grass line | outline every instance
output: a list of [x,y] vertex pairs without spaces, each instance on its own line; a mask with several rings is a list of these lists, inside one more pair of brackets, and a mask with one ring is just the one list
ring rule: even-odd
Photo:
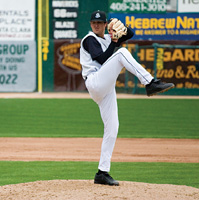
[[[29,162],[17,161],[0,161],[0,186],[4,185],[13,184],[43,180],[70,179],[88,179],[92,180],[97,170],[98,162],[70,162],[40,161]],[[185,185],[194,187],[199,188],[199,184],[198,180],[199,174],[199,163],[137,163],[125,163],[114,162],[112,165],[112,171],[110,172],[113,177],[118,180],[123,181],[144,182],[149,183],[164,184]]]

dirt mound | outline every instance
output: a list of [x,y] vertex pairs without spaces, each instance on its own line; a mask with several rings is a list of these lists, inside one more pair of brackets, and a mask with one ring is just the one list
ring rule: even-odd
[[180,186],[165,184],[166,185],[154,184],[140,183],[134,182],[120,181],[120,186],[109,186],[99,185],[93,184],[93,180],[53,180],[51,181],[41,181],[2,186],[0,188],[0,199],[5,200],[9,199],[16,200],[56,200],[54,199],[63,200],[91,200],[95,199],[99,200],[110,199],[118,200],[120,199],[147,200],[151,199],[156,200],[194,200],[199,199],[199,189],[191,187],[185,186]]

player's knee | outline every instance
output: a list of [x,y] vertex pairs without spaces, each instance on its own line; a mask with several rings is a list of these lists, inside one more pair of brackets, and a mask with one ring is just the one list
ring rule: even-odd
[[123,47],[118,50],[118,51],[122,53],[123,54],[125,54],[129,51],[124,47]]
[[112,134],[111,134],[113,138],[116,138],[118,133],[119,127],[119,123],[116,123],[114,127],[112,129]]

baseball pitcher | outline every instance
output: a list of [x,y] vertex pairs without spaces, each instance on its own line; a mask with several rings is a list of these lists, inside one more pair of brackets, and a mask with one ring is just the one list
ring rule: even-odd
[[[97,10],[91,14],[90,23],[92,31],[87,34],[81,41],[80,56],[80,62],[82,66],[82,75],[85,81],[85,84],[92,99],[98,104],[102,120],[104,124],[104,131],[103,140],[101,148],[101,154],[98,169],[93,182],[97,184],[114,185],[119,186],[118,181],[114,180],[109,173],[110,172],[111,158],[118,132],[119,123],[118,116],[118,110],[115,86],[118,77],[123,67],[138,78],[141,83],[145,86],[147,95],[151,96],[160,92],[166,91],[174,87],[174,83],[163,83],[159,80],[153,78],[151,74],[147,71],[134,59],[129,51],[125,48],[121,48],[114,53],[115,48],[120,46],[122,42],[132,38],[134,34],[131,29],[127,27],[119,20],[115,18],[111,19],[107,23],[106,14],[102,11]],[[104,34],[107,26],[108,34]]]

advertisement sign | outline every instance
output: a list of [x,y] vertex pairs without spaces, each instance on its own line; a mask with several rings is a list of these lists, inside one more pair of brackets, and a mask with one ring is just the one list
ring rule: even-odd
[[[199,49],[195,49],[185,48],[182,49],[178,48],[159,48],[157,52],[157,58],[156,63],[157,67],[156,74],[157,78],[158,78],[166,82],[170,82],[174,83],[176,88],[199,88],[199,76],[198,67],[197,63],[199,62]],[[139,55],[140,62],[146,67],[151,74],[154,74],[153,64],[154,60],[154,49],[153,49],[147,48],[149,49],[141,49],[138,55]],[[147,54],[149,55],[150,52],[150,56],[145,56],[143,56]]]
[[77,21],[79,4],[78,0],[54,0],[52,1],[53,15],[53,38],[56,39],[74,39],[78,37],[77,28]]
[[178,12],[181,13],[188,13],[186,12],[191,13],[199,13],[199,0],[178,0]]
[[[191,47],[191,45],[185,45],[185,42],[183,42],[182,48],[178,47],[170,47],[162,45],[159,48],[157,45],[157,53],[155,57],[155,50],[151,42],[150,46],[148,42],[142,42],[142,43],[138,41],[137,44],[141,43],[142,45],[138,47],[140,48],[137,53],[137,59],[140,64],[148,71],[154,76],[159,79],[160,79],[164,82],[171,82],[175,84],[175,88],[199,88],[199,45],[198,48]],[[134,88],[134,76],[129,74],[128,86]],[[120,79],[118,85],[124,86],[124,80]],[[140,82],[138,85],[140,88],[144,88],[144,84],[143,86]],[[154,60],[156,68],[154,72]],[[129,43],[128,46],[132,46]]]
[[0,46],[0,92],[33,92],[36,88],[36,45],[35,41],[25,41],[27,42],[19,41],[6,41],[8,42],[1,41]]
[[5,0],[0,0],[0,40],[34,40],[35,38],[35,0]]
[[158,14],[128,14],[110,13],[108,18],[118,18],[125,24],[130,27],[131,27],[135,34],[133,38],[131,39],[137,40],[141,40],[139,39],[146,40],[198,40],[199,30],[199,15],[197,14],[180,14],[176,13]]
[[82,77],[82,68],[80,64],[80,40],[76,40],[73,42],[69,40],[55,40],[54,43],[55,50],[54,63],[55,67],[54,68],[54,91],[86,91],[85,82]]
[[117,13],[115,12],[122,13],[165,13],[167,9],[166,2],[166,0],[128,0],[109,0],[109,12],[112,12]]

